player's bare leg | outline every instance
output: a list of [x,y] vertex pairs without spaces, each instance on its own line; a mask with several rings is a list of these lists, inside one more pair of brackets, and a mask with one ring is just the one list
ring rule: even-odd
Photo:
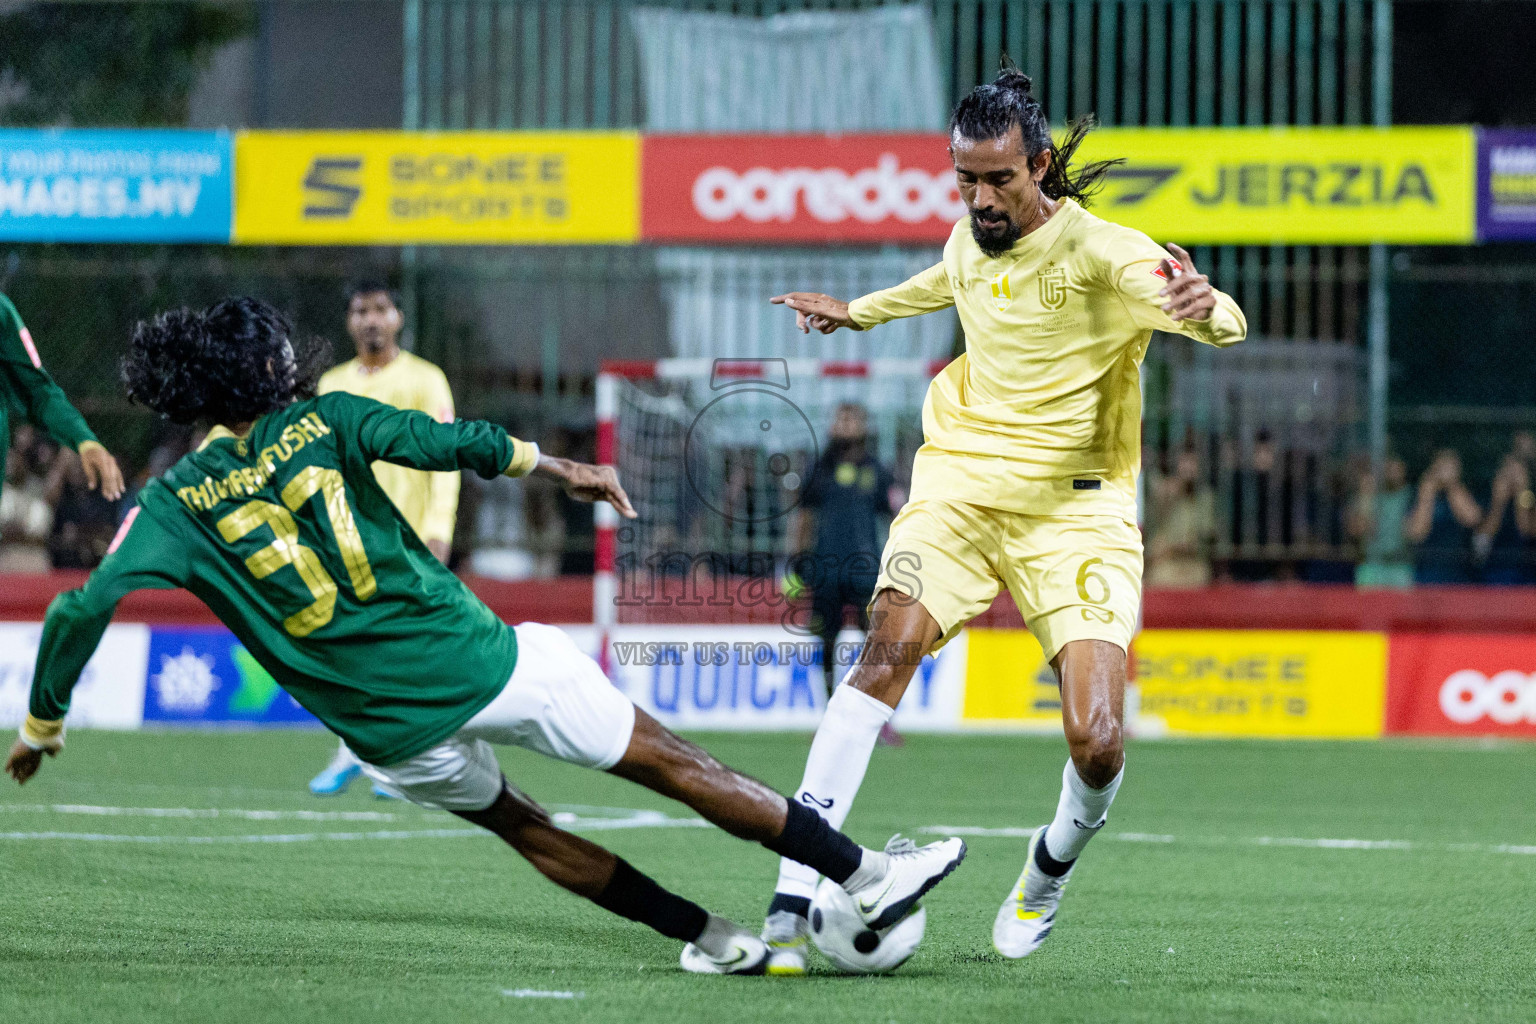
[[[929,653],[942,634],[938,624],[916,599],[889,587],[877,593],[870,614],[870,628],[858,661],[833,693],[812,744],[803,779],[795,795],[795,804],[813,809],[835,828],[841,828],[860,786],[879,735],[902,697],[924,655]],[[806,920],[817,880],[815,868],[784,858],[763,932],[771,947],[770,974],[803,974],[808,936]]]
[[812,809],[791,801],[760,782],[731,769],[699,747],[664,728],[644,711],[638,709],[628,751],[611,772],[684,803],[732,835],[758,843],[845,887],[872,928],[893,924],[925,893],[958,865],[965,855],[965,843],[953,838],[918,848],[905,844],[879,852],[859,847]]
[[699,951],[694,970],[710,973],[762,973],[766,963],[766,948],[760,939],[738,926],[665,889],[608,850],[553,825],[545,811],[521,792],[506,784],[492,806],[480,811],[454,811],[461,817],[492,832],[504,840],[552,882],[616,914],[647,925],[662,934],[689,944],[687,948]]
[[1119,787],[1124,765],[1123,731],[1126,654],[1118,645],[1100,640],[1081,640],[1067,643],[1052,661],[1062,688],[1063,722],[1070,753],[1063,775],[1063,788],[1054,820],[1032,836],[1023,872],[997,914],[993,934],[994,946],[1007,957],[1020,958],[1036,950],[1052,930],[1061,896],[1081,851],[1105,823],[1105,815]]

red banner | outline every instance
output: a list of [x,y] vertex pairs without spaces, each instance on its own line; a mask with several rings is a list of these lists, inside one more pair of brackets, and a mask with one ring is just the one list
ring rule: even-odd
[[786,136],[741,135],[645,136],[642,143],[642,241],[749,242],[943,242],[964,212],[943,135],[906,135]]
[[1536,738],[1536,637],[1518,634],[1394,633],[1390,638],[1386,732],[1439,735],[1496,735]]

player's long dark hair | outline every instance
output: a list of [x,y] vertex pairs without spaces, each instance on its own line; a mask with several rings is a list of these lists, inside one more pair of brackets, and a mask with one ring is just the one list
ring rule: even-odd
[[976,87],[959,102],[952,116],[950,127],[951,135],[974,141],[997,139],[1005,135],[1016,125],[1020,130],[1028,157],[1032,161],[1043,151],[1050,151],[1050,163],[1039,186],[1050,199],[1072,198],[1085,206],[1101,186],[1108,170],[1122,160],[1096,161],[1075,169],[1070,164],[1083,139],[1097,124],[1092,114],[1069,122],[1065,135],[1058,141],[1053,141],[1048,120],[1039,101],[1032,94],[1032,81],[1005,56],[1002,60],[1000,75],[991,83]]
[[129,398],[178,423],[241,424],[314,394],[319,376],[331,362],[330,346],[320,339],[296,343],[290,321],[272,305],[254,298],[236,296],[199,311],[183,308],[165,312],[136,325],[128,354],[122,359],[121,374]]

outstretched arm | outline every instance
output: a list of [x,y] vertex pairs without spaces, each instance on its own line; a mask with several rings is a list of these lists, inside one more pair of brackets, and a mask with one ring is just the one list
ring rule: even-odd
[[101,566],[91,574],[84,587],[59,595],[48,607],[33,677],[28,716],[6,761],[5,770],[23,784],[37,771],[44,753],[55,756],[64,742],[64,720],[74,688],[85,666],[94,653],[121,597],[137,589],[167,589],[185,585],[190,576],[185,545],[174,532],[137,506],[130,511]]
[[785,305],[797,312],[797,328],[806,334],[813,329],[827,335],[842,327],[860,331],[897,318],[907,317],[950,307],[955,303],[945,265],[941,262],[898,285],[846,302],[821,293],[794,292],[772,297],[769,302]]
[[115,460],[99,442],[82,417],[43,367],[35,345],[14,306],[5,296],[0,295],[0,377],[9,391],[25,407],[28,417],[60,442],[77,451],[81,458],[88,485],[110,500],[116,500],[123,492],[123,477]]
[[360,448],[369,460],[379,459],[413,468],[437,471],[471,469],[487,480],[501,474],[516,478],[536,471],[559,481],[568,495],[581,501],[607,501],[629,519],[636,516],[612,466],[595,466],[542,454],[536,444],[515,439],[499,426],[483,421],[440,423],[424,413],[399,409],[354,396],[345,396],[345,401],[356,403],[363,409],[358,432]]

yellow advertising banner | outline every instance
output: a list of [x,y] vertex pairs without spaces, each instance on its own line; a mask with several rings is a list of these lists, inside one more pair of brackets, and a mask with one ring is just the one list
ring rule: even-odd
[[[1377,737],[1382,733],[1386,684],[1387,640],[1384,634],[1362,632],[1145,630],[1135,640],[1135,696],[1127,701],[1131,728],[1142,734],[1339,738]],[[1056,680],[1037,641],[1025,630],[968,629],[968,651],[961,721],[968,728],[1060,729],[1061,705]]]
[[1106,185],[1092,209],[1104,218],[1144,231],[1160,242],[1215,244],[1258,244],[1469,243],[1475,236],[1475,135],[1470,126],[1373,128],[1367,127],[1151,129],[1103,128],[1090,133],[1076,158],[1079,162],[1123,158],[1126,163],[1112,168]]
[[1384,634],[1363,632],[1146,630],[1134,642],[1139,703],[1136,723],[1145,733],[1150,725],[1172,733],[1257,737],[1365,738],[1382,735],[1387,665],[1387,639]]
[[234,242],[252,244],[484,244],[633,243],[638,239],[639,138],[635,133],[361,132],[243,132],[236,137]]
[[1053,670],[1046,661],[1040,644],[1028,631],[1021,629],[968,629],[967,634],[966,673],[960,720],[965,726],[1035,729],[1057,731],[1061,726],[1061,701]]

